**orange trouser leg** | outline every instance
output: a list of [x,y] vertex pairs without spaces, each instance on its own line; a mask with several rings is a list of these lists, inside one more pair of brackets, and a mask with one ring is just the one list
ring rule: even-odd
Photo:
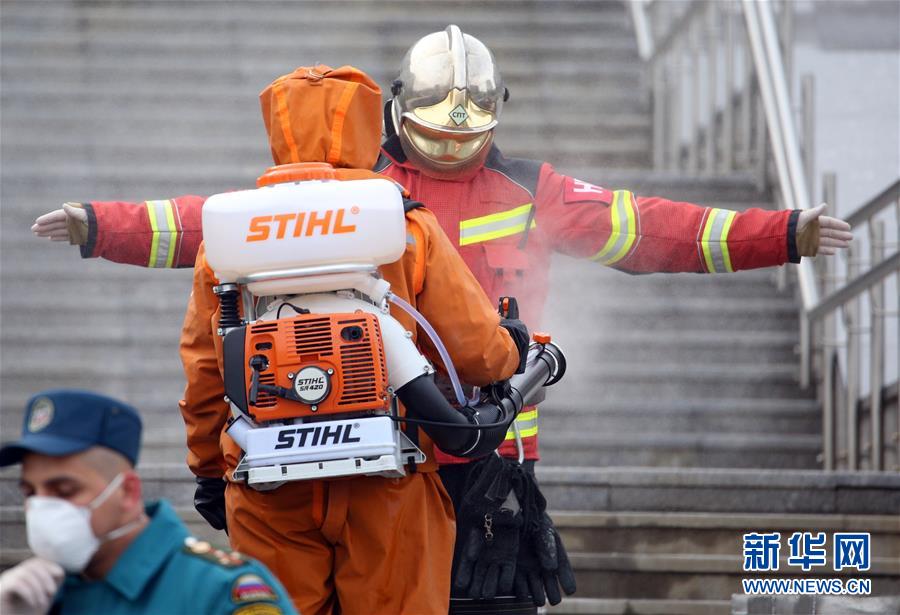
[[305,615],[331,615],[335,610],[335,598],[333,578],[334,550],[321,533],[323,483],[315,481],[289,483],[273,491],[259,492],[240,484],[229,483],[226,493],[227,518],[230,542],[234,549],[257,559],[267,566],[285,587],[298,611]]
[[[455,530],[455,522],[452,504],[436,473],[416,473],[401,479],[368,477],[330,483],[328,509],[322,533],[335,544],[334,576],[341,612],[345,615],[446,615],[449,607],[450,578]],[[334,519],[346,509],[345,522],[341,525]]]

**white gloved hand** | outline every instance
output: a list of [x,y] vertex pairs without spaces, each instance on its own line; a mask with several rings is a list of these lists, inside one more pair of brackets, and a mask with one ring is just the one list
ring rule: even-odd
[[853,238],[850,225],[841,219],[822,215],[828,205],[823,203],[817,207],[801,211],[797,225],[797,243],[801,256],[815,256],[816,254],[831,255],[835,254],[838,249],[845,249],[849,246]]
[[73,237],[71,231],[72,227],[83,226],[86,230],[87,224],[87,213],[82,207],[66,203],[60,208],[47,213],[37,218],[31,229],[36,236],[48,238],[52,241],[69,241],[74,244],[80,245],[83,241],[79,242],[77,237]]
[[59,564],[37,557],[33,557],[0,574],[0,612],[4,615],[42,615],[48,612],[65,575],[63,568]]

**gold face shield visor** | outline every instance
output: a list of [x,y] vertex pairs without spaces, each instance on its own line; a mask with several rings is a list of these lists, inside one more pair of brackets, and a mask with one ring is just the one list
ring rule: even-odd
[[410,121],[403,121],[401,128],[404,137],[421,155],[431,161],[439,163],[455,163],[471,159],[479,153],[491,139],[492,134],[490,130],[477,133],[456,133],[431,129]]
[[455,88],[450,91],[445,99],[433,105],[418,107],[407,112],[402,115],[423,127],[462,133],[485,132],[497,125],[496,114],[481,107],[474,102],[465,90]]

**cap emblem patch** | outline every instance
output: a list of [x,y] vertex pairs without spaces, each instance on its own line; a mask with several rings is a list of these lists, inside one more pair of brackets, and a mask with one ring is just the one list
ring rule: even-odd
[[47,427],[52,421],[54,414],[54,405],[51,399],[44,397],[40,397],[33,402],[27,428],[31,432],[37,432]]

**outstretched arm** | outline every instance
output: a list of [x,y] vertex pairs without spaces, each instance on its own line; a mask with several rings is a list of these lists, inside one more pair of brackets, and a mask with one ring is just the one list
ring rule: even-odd
[[68,241],[73,245],[79,245],[83,258],[101,257],[116,262],[154,268],[193,267],[201,239],[201,213],[205,197],[184,196],[172,199],[154,200],[137,203],[96,201],[83,203],[65,203],[61,208],[40,216],[31,228],[35,235],[55,241]]
[[852,238],[847,222],[824,215],[824,205],[811,210],[773,211],[753,208],[741,212],[672,201],[657,197],[640,197],[627,190],[610,190],[545,170],[538,199],[536,230],[547,233],[555,250],[575,256],[587,258],[630,273],[671,272],[722,273],[799,262],[801,257],[829,254],[848,245]]

